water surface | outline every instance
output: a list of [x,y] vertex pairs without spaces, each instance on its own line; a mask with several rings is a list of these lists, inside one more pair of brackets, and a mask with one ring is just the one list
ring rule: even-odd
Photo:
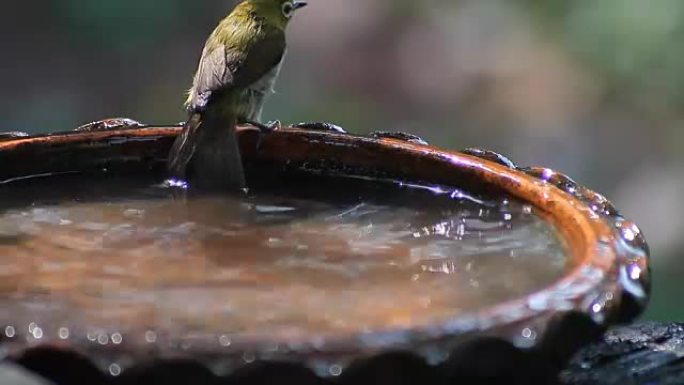
[[566,254],[554,228],[527,206],[506,198],[482,201],[445,188],[423,188],[368,181],[317,182],[253,191],[243,197],[184,197],[148,179],[92,178],[69,176],[58,179],[40,179],[0,186],[0,324],[28,331],[29,338],[62,338],[78,330],[118,336],[149,331],[170,336],[194,334],[223,336],[227,338],[295,340],[429,325],[533,292],[548,286],[563,274]]

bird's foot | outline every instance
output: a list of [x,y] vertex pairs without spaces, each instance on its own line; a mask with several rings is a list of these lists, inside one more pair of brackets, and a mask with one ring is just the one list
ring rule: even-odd
[[126,118],[111,118],[93,122],[86,124],[74,129],[74,131],[81,132],[92,132],[114,130],[124,129],[131,128],[138,128],[146,126],[139,122],[132,119]]
[[271,121],[267,123],[263,123],[255,121],[250,120],[246,120],[243,122],[254,126],[258,128],[261,132],[262,133],[270,133],[281,129],[282,125],[280,121],[279,120]]
[[348,132],[343,128],[337,125],[331,123],[323,122],[307,122],[301,123],[291,125],[294,128],[307,129],[312,130],[333,132],[334,133],[347,134]]
[[256,143],[256,147],[257,151],[261,148],[262,143],[263,135],[266,134],[272,133],[281,129],[282,125],[279,120],[271,121],[267,123],[262,123],[257,121],[249,120],[245,120],[241,122],[242,123],[249,124],[259,129],[259,133],[258,138]]
[[411,143],[423,145],[428,145],[429,143],[423,139],[415,135],[403,132],[388,132],[374,132],[370,134],[371,137],[381,139],[385,138],[388,139],[392,139],[399,140]]

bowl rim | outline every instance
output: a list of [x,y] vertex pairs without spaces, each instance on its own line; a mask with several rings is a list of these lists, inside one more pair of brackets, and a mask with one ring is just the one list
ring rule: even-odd
[[[650,285],[649,252],[643,234],[635,224],[626,220],[600,195],[575,183],[566,176],[550,169],[540,168],[524,169],[486,157],[446,150],[396,139],[366,137],[337,133],[285,128],[260,137],[255,127],[242,126],[237,129],[244,158],[264,161],[310,165],[322,159],[360,168],[394,169],[409,179],[420,179],[429,182],[439,175],[440,183],[472,178],[489,187],[498,189],[532,205],[543,213],[557,228],[565,241],[570,268],[563,277],[549,286],[529,295],[476,311],[457,315],[454,319],[442,324],[416,328],[379,330],[364,334],[354,333],[327,338],[323,341],[276,341],[287,353],[347,354],[351,352],[375,352],[387,349],[410,347],[417,350],[439,341],[456,341],[473,334],[493,334],[503,336],[522,347],[534,346],[540,339],[549,320],[558,313],[578,312],[586,315],[599,324],[629,321],[641,311],[647,302]],[[0,159],[12,153],[26,153],[63,148],[94,148],[93,144],[107,143],[111,149],[133,143],[139,146],[158,146],[156,162],[164,162],[164,151],[182,129],[178,126],[147,126],[142,128],[48,134],[0,141]],[[244,340],[239,346],[250,346],[257,355],[273,346],[274,341]],[[625,303],[631,300],[640,304],[638,310],[625,313]],[[0,166],[0,184],[15,180],[4,175]],[[45,174],[61,171],[45,168]]]

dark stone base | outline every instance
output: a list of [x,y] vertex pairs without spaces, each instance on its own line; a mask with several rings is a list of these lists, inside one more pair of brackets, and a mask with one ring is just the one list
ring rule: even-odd
[[672,323],[645,323],[643,324],[615,329],[606,334],[601,341],[584,349],[573,359],[568,367],[561,375],[562,384],[570,385],[587,385],[591,384],[614,385],[648,385],[652,384],[665,385],[684,384],[684,325]]
[[[58,385],[158,385],[259,385],[295,384],[306,385],[427,384],[449,385],[504,384],[534,385],[553,384],[576,385],[602,384],[609,385],[684,384],[684,325],[671,323],[646,323],[612,330],[602,337],[599,342],[589,345],[573,358],[562,373],[558,369],[557,362],[552,353],[536,350],[520,351],[508,343],[497,339],[478,339],[462,346],[452,354],[448,361],[438,366],[430,366],[420,357],[406,353],[390,353],[354,363],[338,377],[321,378],[302,366],[284,363],[262,362],[248,365],[227,376],[217,376],[198,363],[187,360],[161,360],[139,364],[117,377],[107,376],[85,357],[76,353],[59,349],[39,348],[30,350],[12,361]],[[547,341],[558,349],[565,349],[559,341]]]

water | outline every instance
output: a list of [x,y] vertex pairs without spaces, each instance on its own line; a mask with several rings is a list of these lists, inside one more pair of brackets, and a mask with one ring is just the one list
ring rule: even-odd
[[180,197],[176,193],[147,179],[94,178],[63,176],[56,180],[46,179],[22,181],[0,187],[0,325],[31,340],[68,340],[78,334],[93,343],[118,345],[135,335],[153,344],[158,337],[210,336],[226,347],[238,340],[288,341],[426,326],[541,290],[562,276],[565,266],[565,249],[554,228],[530,207],[505,198],[482,201],[449,190],[364,181],[299,182],[296,187],[272,186],[267,190],[256,189],[246,197]]

